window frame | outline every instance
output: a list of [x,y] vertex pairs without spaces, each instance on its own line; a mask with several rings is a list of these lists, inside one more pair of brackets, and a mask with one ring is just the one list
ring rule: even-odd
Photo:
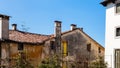
[[120,38],[120,35],[117,35],[117,29],[119,28],[120,30],[120,26],[116,26],[118,27],[115,27],[115,38]]
[[50,41],[50,48],[51,50],[55,50],[55,41]]
[[[117,68],[117,66],[120,64],[120,62],[118,61],[118,55],[117,55],[118,53],[116,53],[120,51],[120,49],[114,49],[114,60],[115,61],[114,64],[116,65],[114,67]],[[119,62],[119,63],[116,62]],[[120,56],[120,55],[119,56]],[[118,64],[118,65],[117,64]]]
[[98,53],[101,53],[101,49],[102,48],[98,47]]
[[87,51],[90,52],[91,52],[91,43],[88,43],[87,46]]
[[24,50],[24,46],[23,43],[18,43],[18,50],[20,51]]
[[119,6],[120,8],[120,3],[117,3],[115,9],[116,14],[120,14],[120,11],[117,11],[117,7]]

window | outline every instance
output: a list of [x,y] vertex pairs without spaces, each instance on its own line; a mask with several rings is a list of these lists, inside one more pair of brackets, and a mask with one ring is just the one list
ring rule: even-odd
[[98,51],[100,54],[101,52],[101,48],[99,46]]
[[116,13],[120,13],[120,3],[119,3],[117,4],[116,5]]
[[118,28],[116,28],[116,36],[120,36],[120,27]]
[[115,52],[115,68],[120,68],[120,49],[116,49]]
[[87,51],[90,52],[91,52],[91,44],[89,44],[91,43],[87,44]]
[[50,41],[50,47],[53,51],[54,48],[55,50],[54,41]]
[[24,43],[18,43],[18,50],[23,50],[23,46],[24,48],[23,44]]

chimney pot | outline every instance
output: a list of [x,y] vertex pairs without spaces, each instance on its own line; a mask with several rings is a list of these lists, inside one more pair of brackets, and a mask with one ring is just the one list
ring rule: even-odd
[[79,28],[82,30],[83,32],[83,28]]
[[61,23],[63,22],[59,21],[54,21],[55,23],[55,38],[57,36],[61,36]]
[[56,28],[57,27],[61,27],[61,21],[54,21],[55,23]]
[[12,24],[12,30],[17,30],[17,24]]
[[71,24],[71,30],[72,30],[76,29],[77,25],[75,24]]

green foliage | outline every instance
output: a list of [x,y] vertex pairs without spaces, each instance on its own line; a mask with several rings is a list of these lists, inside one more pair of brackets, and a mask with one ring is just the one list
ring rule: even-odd
[[89,68],[107,68],[107,63],[105,63],[103,57],[99,57],[98,60],[97,59],[94,63],[93,61],[89,66]]
[[22,52],[20,52],[16,58],[15,65],[11,68],[34,68],[30,62],[28,62],[30,61],[26,59],[26,54]]
[[53,57],[49,57],[43,60],[39,66],[39,68],[62,68],[59,66],[61,65],[57,63],[58,59],[58,57],[56,56],[51,56]]

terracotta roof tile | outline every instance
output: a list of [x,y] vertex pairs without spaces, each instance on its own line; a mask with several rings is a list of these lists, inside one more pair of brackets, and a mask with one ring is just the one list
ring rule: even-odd
[[21,42],[32,43],[41,43],[46,40],[51,36],[47,35],[44,35],[32,33],[26,32],[15,30],[9,30],[9,39],[15,41]]

